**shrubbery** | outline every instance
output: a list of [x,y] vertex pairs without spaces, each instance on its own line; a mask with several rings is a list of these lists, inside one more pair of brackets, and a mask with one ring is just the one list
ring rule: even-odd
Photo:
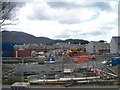
[[2,80],[2,84],[6,84],[10,85],[16,82],[18,82],[22,81],[22,78],[19,76],[10,76],[12,77],[8,77],[8,79],[4,79]]

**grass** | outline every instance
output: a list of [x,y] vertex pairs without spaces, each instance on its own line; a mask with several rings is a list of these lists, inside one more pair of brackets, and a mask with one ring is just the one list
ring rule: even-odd
[[16,82],[18,82],[22,81],[21,77],[19,76],[14,76],[16,75],[8,77],[8,79],[2,79],[2,84],[5,84],[10,85]]

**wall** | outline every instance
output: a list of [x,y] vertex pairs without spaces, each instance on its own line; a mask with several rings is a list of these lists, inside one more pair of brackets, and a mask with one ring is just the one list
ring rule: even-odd
[[31,51],[29,50],[19,50],[18,53],[18,57],[30,57],[31,55]]
[[89,43],[86,45],[86,52],[91,53],[109,53],[110,45],[109,43],[95,42],[93,41]]
[[110,44],[110,53],[118,53],[118,42],[117,38],[112,38]]
[[2,57],[12,57],[12,52],[14,49],[14,44],[10,43],[2,43]]
[[95,53],[94,48],[93,50],[94,46],[93,48],[93,42],[91,42],[87,44],[86,47],[86,52],[91,53]]

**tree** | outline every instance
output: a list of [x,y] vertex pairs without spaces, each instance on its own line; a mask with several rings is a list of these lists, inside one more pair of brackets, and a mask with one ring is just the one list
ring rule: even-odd
[[101,42],[103,43],[107,41],[102,40],[98,41]]
[[[21,5],[24,3],[21,4],[20,2],[19,5],[20,3],[19,7],[18,4],[17,2],[1,2],[0,0],[0,29],[2,29],[2,26],[9,25],[14,25],[13,22],[14,21],[17,19],[15,18],[16,12],[19,8],[20,5]],[[5,22],[8,21],[9,20],[9,22]]]
[[[11,15],[10,16],[11,12],[16,5],[14,2],[0,2],[1,10],[0,10],[0,29],[3,25],[6,25],[6,24],[8,25],[8,23],[5,24],[5,20],[10,20],[11,19]],[[10,24],[10,23],[9,24]]]

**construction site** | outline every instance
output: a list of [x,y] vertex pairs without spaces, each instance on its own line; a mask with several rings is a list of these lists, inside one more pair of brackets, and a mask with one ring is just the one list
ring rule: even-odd
[[[54,88],[54,85],[61,85],[65,87],[71,87],[84,85],[86,84],[91,85],[96,85],[96,84],[101,86],[102,85],[119,85],[119,69],[118,65],[120,60],[120,57],[114,58],[112,56],[105,54],[101,55],[97,55],[83,54],[84,55],[76,54],[72,55],[65,52],[60,52],[56,54],[53,51],[45,54],[42,52],[37,53],[38,57],[33,57],[15,58],[3,58],[7,60],[3,60],[3,80],[6,81],[10,79],[8,78],[12,76],[14,77],[19,76],[20,78],[20,80],[16,80],[16,82],[25,82],[30,84],[30,86],[39,85],[47,85],[52,84]],[[10,68],[11,66],[11,70]]]

